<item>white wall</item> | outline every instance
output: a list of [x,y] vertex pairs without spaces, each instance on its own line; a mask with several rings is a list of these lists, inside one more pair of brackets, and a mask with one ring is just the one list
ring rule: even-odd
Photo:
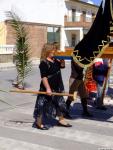
[[0,0],[0,21],[4,21],[6,17],[5,16],[5,11],[11,11],[11,10],[15,12],[23,21],[39,23],[51,24],[60,25],[64,25],[64,21],[65,5],[64,0],[18,0]]
[[76,29],[68,28],[70,29],[66,28],[68,29],[65,28],[65,46],[67,47],[71,46],[71,38],[72,34],[76,34],[76,43],[78,43],[83,37],[83,29],[81,28],[74,28]]

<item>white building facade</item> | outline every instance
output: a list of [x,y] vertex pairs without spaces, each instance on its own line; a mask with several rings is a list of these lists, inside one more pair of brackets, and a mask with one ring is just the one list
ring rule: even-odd
[[[10,30],[7,26],[7,22],[8,18],[6,17],[6,13],[7,11],[11,11],[18,15],[21,19],[27,26],[31,32],[31,37],[30,35],[31,41],[32,49],[38,53],[34,53],[34,54],[33,58],[36,54],[36,58],[39,52],[40,54],[41,49],[44,44],[45,43],[49,43],[56,42],[60,43],[60,51],[64,51],[66,47],[74,47],[83,37],[87,32],[92,23],[92,17],[97,11],[98,7],[92,4],[88,4],[84,2],[81,2],[77,0],[18,0],[6,0],[1,0],[0,3],[0,35],[1,33],[0,40],[0,45],[12,45],[14,44],[14,40],[12,40],[13,36],[9,36],[10,32]],[[86,19],[85,21],[84,19],[84,15]]]
[[67,0],[66,2],[65,0],[65,19],[64,23],[65,29],[64,27],[65,31],[65,47],[75,47],[78,42],[83,38],[86,33],[87,35],[87,33],[91,26],[93,22],[94,18],[95,14],[96,15],[98,9],[99,8],[92,3],[91,5],[91,2],[89,3],[78,1],[75,0],[71,1]]

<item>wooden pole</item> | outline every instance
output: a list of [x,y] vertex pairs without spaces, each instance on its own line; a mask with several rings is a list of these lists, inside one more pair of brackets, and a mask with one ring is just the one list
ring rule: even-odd
[[[49,93],[41,91],[25,90],[10,90],[10,92],[23,93],[36,94],[42,94],[49,95]],[[60,93],[52,92],[51,95],[65,96],[74,97],[72,98],[76,99],[77,93],[78,92],[74,92],[74,94],[66,93]]]

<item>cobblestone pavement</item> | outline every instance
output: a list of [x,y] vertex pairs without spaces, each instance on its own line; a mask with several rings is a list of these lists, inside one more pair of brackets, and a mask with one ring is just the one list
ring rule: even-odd
[[[109,97],[105,97],[105,103],[107,107],[107,111],[100,111],[89,105],[89,110],[93,113],[94,117],[91,119],[86,118],[82,118],[81,114],[82,110],[81,105],[78,98],[72,105],[72,115],[74,119],[69,121],[73,125],[72,128],[67,128],[59,127],[55,125],[50,127],[49,131],[42,131],[32,127],[33,121],[32,115],[35,102],[36,98],[36,95],[28,94],[22,94],[10,93],[9,90],[12,89],[12,82],[16,76],[16,72],[14,68],[6,70],[0,70],[0,89],[8,91],[6,92],[0,92],[0,150],[76,150],[99,150],[100,148],[107,149],[113,149],[113,100]],[[40,79],[39,72],[36,66],[35,66],[29,76],[26,80],[26,89],[31,89],[35,90],[39,88]],[[66,67],[63,71],[63,77],[66,89],[68,92],[68,80],[70,72],[70,64],[67,63]]]

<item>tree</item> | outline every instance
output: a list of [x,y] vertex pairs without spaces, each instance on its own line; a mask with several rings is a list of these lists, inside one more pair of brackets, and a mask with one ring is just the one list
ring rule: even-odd
[[30,52],[29,54],[30,47],[28,41],[28,33],[25,27],[18,16],[14,13],[9,11],[8,13],[7,11],[7,15],[9,19],[9,22],[12,27],[14,31],[15,39],[15,48],[16,46],[15,52],[15,56],[14,54],[15,61],[17,72],[17,79],[16,84],[13,84],[18,88],[22,88],[22,89],[26,88],[23,86],[25,85],[24,82],[25,78],[29,73],[31,70],[31,62],[29,58],[30,58]]

